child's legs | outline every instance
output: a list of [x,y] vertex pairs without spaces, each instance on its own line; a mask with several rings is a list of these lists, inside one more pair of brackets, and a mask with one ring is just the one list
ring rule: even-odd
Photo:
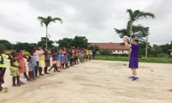
[[20,84],[20,76],[17,76],[17,84]]
[[65,67],[67,68],[68,67],[68,63],[69,62],[65,63]]
[[136,68],[131,68],[132,72],[132,73],[135,77],[137,74]]
[[7,69],[4,68],[0,68],[0,91],[2,89],[2,85],[4,82],[4,78],[5,70]]
[[35,67],[34,72],[34,76],[38,76],[38,74],[39,62],[37,60],[36,64],[37,64]]
[[16,85],[15,80],[16,82],[16,77],[13,76],[12,79],[12,85],[15,86]]
[[26,72],[23,73],[27,80],[29,80],[28,75],[27,76]]
[[44,72],[45,74],[49,74],[47,71],[48,67],[46,67],[48,66],[44,67]]

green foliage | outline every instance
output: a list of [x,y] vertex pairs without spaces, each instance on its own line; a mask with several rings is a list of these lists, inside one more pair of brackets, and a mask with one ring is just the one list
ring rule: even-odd
[[131,9],[127,9],[127,13],[129,13],[129,20],[127,24],[127,34],[131,35],[133,32],[132,26],[133,28],[132,24],[133,26],[133,22],[137,21],[143,18],[148,18],[149,17],[154,19],[155,17],[155,15],[154,14],[149,12],[145,12],[138,10],[132,11]]
[[91,50],[95,50],[96,52],[100,50],[99,46],[96,45],[92,46],[93,45],[89,46],[90,51]]
[[83,48],[88,48],[88,41],[86,37],[84,36],[75,36],[73,40],[73,46]]
[[54,22],[54,24],[57,20],[61,22],[62,24],[62,19],[60,18],[53,18],[50,16],[46,17],[42,17],[40,16],[39,15],[38,20],[40,20],[41,26],[43,26],[43,23],[47,28],[48,26],[51,22]]
[[105,50],[101,50],[99,51],[100,55],[109,55],[113,52],[112,51],[108,49],[103,49]]
[[159,55],[158,53],[158,57],[169,57],[169,55],[164,53],[160,53]]
[[158,54],[160,54],[162,50],[161,47],[160,47],[157,45],[153,45],[153,47],[149,49],[151,50],[149,51],[151,55],[155,56],[153,57],[158,57]]
[[[138,25],[136,26],[132,26],[132,30],[133,32],[132,38],[138,39],[140,41],[146,41],[144,39],[146,36],[146,28],[148,27],[143,27],[142,25]],[[124,35],[125,36],[131,37],[130,36],[127,31],[127,29],[118,29],[114,28],[115,31],[119,36],[121,39]]]
[[2,48],[6,49],[6,46],[4,44],[0,44],[0,48]]
[[14,44],[14,50],[24,50],[29,51],[33,49],[35,46],[36,48],[36,43],[23,43],[19,42],[16,44]]
[[[44,48],[46,47],[46,38],[44,36],[43,38],[42,36],[41,41],[38,41],[37,46],[40,46]],[[50,40],[47,38],[48,41],[47,44],[48,42],[48,48],[50,48],[50,49],[54,47],[53,45],[54,41]]]
[[162,53],[170,54],[169,53],[171,52],[168,52],[168,49],[172,49],[172,40],[170,44],[167,44],[169,43],[162,45],[160,45],[161,49],[162,49]]
[[57,43],[58,43],[60,48],[63,47],[68,47],[66,48],[72,47],[74,47],[72,46],[79,48],[77,47],[82,48],[87,48],[88,46],[88,41],[86,37],[82,36],[75,36],[74,39],[70,38],[64,38],[57,41]]
[[[151,58],[145,58],[139,59],[139,62],[143,62],[156,63],[172,63],[172,59],[167,57],[153,57]],[[118,61],[128,61],[128,57],[118,56],[109,56],[97,55],[95,59],[98,60],[103,60]]]
[[57,43],[58,43],[60,48],[64,47],[69,48],[72,46],[73,46],[73,39],[71,38],[64,38],[57,41]]
[[6,49],[12,49],[13,47],[13,46],[9,41],[5,40],[0,40],[0,47]]

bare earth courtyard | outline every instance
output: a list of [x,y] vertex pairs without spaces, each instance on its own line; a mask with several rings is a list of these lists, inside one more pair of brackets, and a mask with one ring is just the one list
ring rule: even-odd
[[[170,89],[172,89],[172,64],[160,64],[140,63],[140,68],[138,72],[140,79],[134,82],[127,78],[131,73],[127,66],[123,64],[127,62],[107,61],[100,61],[96,60],[77,65],[68,69],[64,70],[60,73],[51,72],[51,74],[45,76],[38,79],[33,82],[28,82],[24,85],[19,87],[11,87],[11,78],[8,69],[5,76],[5,80],[6,84],[5,84],[9,89],[8,93],[0,93],[0,103],[172,103],[172,92],[169,92]],[[150,71],[153,70],[153,72]]]

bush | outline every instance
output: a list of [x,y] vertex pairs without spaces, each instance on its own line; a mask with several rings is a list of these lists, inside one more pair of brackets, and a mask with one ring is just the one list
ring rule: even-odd
[[99,51],[100,55],[109,55],[113,52],[112,51],[108,49],[103,49],[105,50],[101,50]]
[[158,53],[158,57],[168,57],[170,55],[163,53],[159,54]]

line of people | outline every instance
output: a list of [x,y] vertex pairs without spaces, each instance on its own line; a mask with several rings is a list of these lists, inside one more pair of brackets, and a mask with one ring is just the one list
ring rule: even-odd
[[[42,76],[45,74],[49,74],[48,71],[52,70],[54,67],[54,72],[59,72],[64,69],[66,69],[72,66],[79,64],[79,62],[82,63],[89,60],[94,59],[95,55],[96,52],[93,50],[83,49],[79,49],[74,47],[68,48],[60,48],[52,50],[51,51],[45,48],[46,49],[43,49],[41,47],[35,48],[28,52],[31,54],[28,56],[23,55],[22,51],[21,50],[9,53],[8,51],[1,48],[0,49],[0,91],[1,93],[5,93],[9,90],[8,89],[7,87],[2,87],[2,85],[4,82],[4,77],[7,65],[7,61],[9,58],[10,62],[10,74],[12,77],[12,86],[19,86],[25,84],[25,83],[21,81],[20,76],[22,73],[27,80],[28,81],[33,81],[41,76]],[[27,64],[26,66],[26,61],[24,60],[27,60]],[[28,73],[27,70],[27,66],[28,68]],[[43,75],[43,70],[44,72],[44,74]],[[52,56],[52,60],[51,59]]]

